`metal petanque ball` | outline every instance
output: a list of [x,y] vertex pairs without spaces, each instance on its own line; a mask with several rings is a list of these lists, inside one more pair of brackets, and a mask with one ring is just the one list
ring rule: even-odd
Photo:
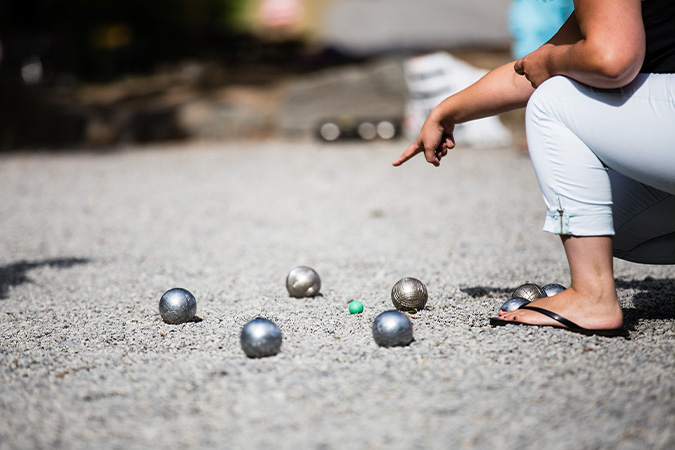
[[286,280],[286,286],[289,293],[292,297],[300,298],[305,297],[312,297],[319,294],[321,286],[321,281],[317,272],[310,267],[302,266],[298,266],[290,271]]
[[396,309],[403,311],[416,310],[422,310],[426,304],[428,299],[428,295],[426,287],[422,282],[417,279],[409,277],[405,277],[398,281],[393,287],[391,293],[391,299]]
[[178,324],[188,322],[194,319],[197,307],[195,297],[187,290],[180,288],[174,288],[165,292],[162,296],[159,303],[159,311],[164,322],[171,324]]
[[500,308],[501,310],[506,311],[513,311],[519,308],[523,305],[530,303],[529,301],[521,297],[513,297],[515,298],[511,298],[505,302],[503,304]]
[[531,302],[538,299],[547,296],[543,289],[539,286],[535,284],[531,283],[527,283],[520,286],[513,291],[510,298],[514,298],[518,297],[523,298]]
[[372,331],[375,342],[382,347],[406,346],[412,342],[413,336],[412,324],[409,318],[401,312],[394,310],[390,310],[382,313],[377,316],[373,322]]
[[546,285],[542,288],[548,297],[554,296],[555,295],[567,289],[563,286],[559,284],[555,283],[551,283]]
[[256,318],[245,325],[242,329],[240,336],[240,343],[243,350],[248,357],[253,358],[258,358],[276,355],[279,351],[282,343],[282,339],[281,332],[278,326],[271,321],[263,318]]

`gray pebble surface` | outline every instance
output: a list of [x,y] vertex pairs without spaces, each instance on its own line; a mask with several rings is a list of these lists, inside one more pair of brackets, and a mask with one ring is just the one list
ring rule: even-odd
[[[407,142],[325,145],[306,140],[157,145],[106,152],[0,153],[0,449],[142,449],[146,448],[481,449],[675,449],[675,268],[615,262],[615,277],[631,340],[581,336],[558,329],[517,326],[491,328],[488,320],[519,284],[570,283],[560,240],[541,231],[544,205],[528,157],[512,149],[455,149],[437,170],[418,157],[398,169],[389,164],[405,149]],[[411,315],[415,340],[407,347],[379,348],[371,338],[372,319],[391,308],[390,289],[404,275],[421,279],[430,293],[426,308]],[[282,329],[282,351],[274,357],[247,359],[238,342],[242,325],[257,317],[269,318]],[[166,325],[157,312],[160,296],[173,286],[188,289],[197,299],[197,320],[186,324]],[[291,299],[284,286],[287,273],[298,264],[314,268],[322,278],[321,296]],[[363,314],[349,314],[348,303],[355,299],[365,304]]]

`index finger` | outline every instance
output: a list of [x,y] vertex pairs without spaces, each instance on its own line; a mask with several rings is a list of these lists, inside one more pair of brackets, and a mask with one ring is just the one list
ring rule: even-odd
[[423,151],[417,143],[413,143],[405,150],[397,160],[392,163],[393,166],[399,166],[417,154]]

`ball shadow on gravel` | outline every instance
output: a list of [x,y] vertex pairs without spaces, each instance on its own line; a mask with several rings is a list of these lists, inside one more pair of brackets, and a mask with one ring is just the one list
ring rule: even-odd
[[70,257],[72,258],[58,258],[32,262],[22,261],[2,266],[0,266],[0,300],[8,299],[10,287],[17,286],[24,283],[31,282],[30,278],[26,275],[28,271],[37,268],[47,266],[59,268],[69,268],[77,265],[89,263],[89,259]]
[[624,308],[624,324],[627,329],[634,329],[640,320],[654,320],[675,319],[675,280],[671,279],[655,279],[651,277],[647,277],[642,280],[628,280],[616,279],[616,286],[618,290],[624,289],[636,291],[632,297],[633,307],[628,308]]

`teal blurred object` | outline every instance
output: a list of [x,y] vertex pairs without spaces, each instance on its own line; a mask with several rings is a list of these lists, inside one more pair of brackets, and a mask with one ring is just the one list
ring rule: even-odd
[[570,15],[574,9],[573,0],[552,0],[548,1],[538,0],[512,0],[508,15],[508,25],[513,40],[512,47],[512,53],[515,58],[520,59],[535,50],[551,38]]

